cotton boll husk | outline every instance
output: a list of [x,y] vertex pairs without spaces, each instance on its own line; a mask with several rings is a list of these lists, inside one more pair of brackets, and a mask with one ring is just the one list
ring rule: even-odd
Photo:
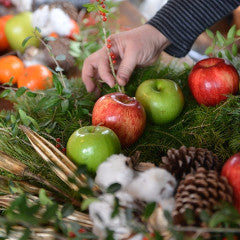
[[93,228],[93,233],[98,236],[98,239],[105,239],[106,235],[106,229],[108,229],[114,231],[114,239],[121,239],[125,237],[127,237],[131,234],[131,230],[128,226],[126,219],[125,213],[124,213],[123,209],[120,209],[119,214],[113,218],[111,217],[113,210],[114,200],[114,196],[110,194],[105,194],[101,196],[100,195],[99,201],[94,202],[89,205],[89,215],[93,222],[94,227]]
[[176,186],[176,181],[174,177],[168,172],[164,169],[158,168],[152,168],[140,173],[139,174],[136,178],[134,178],[133,180],[130,184],[126,186],[125,190],[130,194],[132,195],[134,199],[137,199],[142,200],[148,202],[159,202],[164,199],[172,197]]
[[122,154],[115,154],[111,156],[106,160],[106,161],[99,165],[99,166],[96,173],[95,181],[101,188],[106,189],[112,184],[115,183],[119,183],[123,187],[129,184],[132,180],[134,176],[134,170],[129,167],[126,164],[129,159],[125,156]]

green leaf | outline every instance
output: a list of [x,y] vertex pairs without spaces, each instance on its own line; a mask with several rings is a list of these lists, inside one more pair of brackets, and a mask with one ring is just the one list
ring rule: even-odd
[[21,188],[17,187],[11,182],[9,185],[9,190],[10,188],[11,193],[16,194],[22,194],[23,192]]
[[57,75],[54,74],[53,77],[53,82],[58,94],[60,94],[61,95],[63,90],[63,86],[59,79],[58,79]]
[[5,89],[5,90],[1,92],[0,97],[0,98],[4,98],[4,97],[8,96],[8,94],[12,91],[9,89]]
[[65,70],[64,69],[58,66],[55,68],[56,73],[57,72],[61,72]]
[[209,37],[213,39],[214,38],[214,34],[210,29],[206,29],[206,32]]
[[221,58],[223,57],[222,52],[218,52],[218,57]]
[[33,118],[29,116],[28,117],[28,118],[36,129],[39,130],[40,129],[38,124],[36,120]]
[[224,46],[228,46],[232,44],[234,44],[232,43],[236,40],[233,38],[229,38],[228,40],[227,38],[224,44]]
[[14,124],[16,123],[16,117],[15,116],[11,114],[10,120],[11,118],[11,123]]
[[37,96],[37,94],[33,92],[29,91],[28,90],[26,94],[28,97],[32,97],[33,98]]
[[145,219],[148,219],[152,214],[155,209],[156,205],[156,202],[152,202],[152,203],[147,204],[147,206],[145,207],[143,215]]
[[41,204],[45,206],[45,205],[49,205],[53,204],[52,200],[46,195],[46,193],[45,189],[40,189],[39,194],[39,200]]
[[45,37],[44,40],[45,41],[55,41],[57,39],[55,37],[47,36],[49,37]]
[[112,210],[111,218],[113,218],[119,214],[119,199],[115,197],[114,199],[114,203],[113,212]]
[[236,35],[239,36],[240,36],[240,29],[239,29],[236,31]]
[[88,4],[85,4],[82,6],[86,8],[88,12],[97,11],[97,9],[96,5],[91,3],[86,3]]
[[74,212],[74,207],[70,204],[65,204],[62,209],[61,212],[63,218],[64,218],[70,215]]
[[59,54],[61,55],[56,56],[56,60],[61,61],[62,61],[66,60],[66,56],[63,54]]
[[16,96],[19,97],[25,93],[28,88],[24,87],[20,87],[16,92]]
[[238,52],[238,47],[236,43],[235,42],[232,46],[232,53],[234,57],[236,57]]
[[22,47],[26,47],[25,46],[30,39],[34,37],[33,36],[29,36],[25,38],[22,43]]
[[99,4],[98,6],[98,10],[105,13],[109,13],[109,11],[104,8],[102,8]]
[[22,122],[25,126],[29,126],[29,125],[31,122],[28,117],[27,115],[23,110],[19,109],[19,112],[18,110],[20,117],[20,118]]
[[233,25],[229,30],[227,34],[227,38],[230,39],[234,39],[236,32],[236,25]]
[[69,100],[67,99],[65,99],[61,101],[62,113],[63,111],[63,113],[67,111],[69,107]]
[[214,49],[214,47],[213,46],[209,46],[205,51],[205,54],[208,55],[212,53]]
[[216,34],[216,35],[218,42],[219,45],[222,46],[224,45],[225,39],[221,33],[219,32],[221,31],[217,31]]
[[58,205],[55,203],[54,203],[50,205],[47,205],[46,210],[42,216],[42,218],[43,220],[48,222],[50,219],[54,218],[57,214],[58,209]]
[[30,237],[31,233],[30,229],[26,228],[28,229],[25,229],[23,235],[18,239],[21,240],[28,240]]
[[224,52],[227,58],[231,61],[232,61],[232,56],[229,50],[227,48]]
[[110,185],[107,189],[107,193],[114,193],[121,189],[121,184],[117,183],[114,183]]
[[35,27],[35,31],[41,33],[41,29],[39,27]]
[[88,206],[92,203],[96,201],[99,201],[98,198],[86,198],[88,199],[84,199],[81,205],[81,210],[83,210],[83,211],[88,209]]

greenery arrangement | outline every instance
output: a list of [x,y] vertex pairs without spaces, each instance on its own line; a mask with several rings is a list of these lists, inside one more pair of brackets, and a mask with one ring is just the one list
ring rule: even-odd
[[[94,185],[93,176],[87,172],[84,167],[71,169],[72,177],[68,175],[64,167],[55,168],[53,162],[56,156],[62,160],[66,167],[68,163],[64,156],[66,144],[71,133],[81,126],[91,125],[91,112],[97,96],[87,93],[81,79],[68,79],[54,71],[54,87],[47,90],[34,92],[24,88],[16,89],[12,86],[4,85],[0,96],[14,103],[14,111],[0,111],[0,183],[0,203],[2,214],[0,221],[0,239],[6,239],[12,237],[19,239],[28,239],[32,236],[44,236],[48,239],[98,239],[95,235],[91,233],[92,224],[87,214],[87,207],[98,195],[98,190]],[[188,87],[187,80],[191,67],[186,64],[180,70],[168,65],[164,65],[160,59],[154,66],[136,69],[125,89],[125,93],[134,97],[137,86],[146,79],[167,78],[177,82],[182,89],[185,99],[185,106],[181,115],[171,124],[160,126],[148,124],[143,135],[135,144],[122,150],[126,156],[133,156],[136,152],[140,152],[139,161],[159,164],[162,156],[166,155],[167,150],[171,148],[178,148],[182,146],[207,148],[213,152],[224,162],[233,154],[240,151],[240,130],[239,126],[240,112],[240,95],[230,96],[226,102],[222,103],[215,107],[207,107],[198,105],[193,98]],[[182,227],[173,226],[169,213],[165,214],[170,224],[170,231],[176,239],[186,239],[186,233],[196,232],[190,239],[203,239],[207,237],[213,239],[219,239],[225,236],[229,239],[239,235],[240,216],[232,206],[224,205],[219,208],[214,215],[210,216],[202,212],[201,218],[206,224],[206,228]],[[221,57],[227,57],[240,72],[237,48],[237,41],[240,34],[234,25],[229,31],[226,40],[218,31],[215,36],[209,29],[207,33],[213,40],[213,45],[206,50],[206,54],[211,54]],[[71,51],[80,67],[85,57],[99,48],[106,39],[108,32],[103,32],[100,24],[99,34],[90,34],[88,40],[84,39],[84,33],[89,33],[89,28],[83,28],[79,40],[72,43]],[[164,239],[157,231],[154,236],[148,235],[145,224],[138,226],[138,231],[146,234],[146,239]],[[144,217],[148,218],[154,210],[154,206],[150,204],[145,206]],[[116,88],[111,89],[105,85],[102,85],[102,95],[116,90]],[[107,191],[113,193],[118,190],[118,185],[114,184]],[[96,11],[96,5],[87,5],[88,9]],[[41,137],[53,144],[56,148],[51,147]],[[110,230],[107,239],[113,239],[113,235]],[[101,12],[108,13],[105,9],[97,7]],[[186,218],[191,221],[191,211]],[[118,211],[118,203],[114,210]],[[104,35],[105,40],[101,40]],[[56,60],[61,61],[61,57]],[[42,149],[46,150],[46,154]]]

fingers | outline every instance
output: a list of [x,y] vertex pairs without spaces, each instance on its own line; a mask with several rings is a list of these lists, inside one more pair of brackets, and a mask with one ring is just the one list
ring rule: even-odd
[[105,82],[111,87],[115,86],[114,85],[114,77],[112,76],[108,60],[108,56],[105,48],[103,48],[91,55],[87,58],[85,59],[82,70],[82,80],[85,85],[88,92],[92,92],[95,91],[97,86],[96,81],[100,79],[96,79],[96,76],[97,77],[101,79]]
[[94,74],[95,70],[93,65],[89,62],[91,60],[86,59],[83,66],[82,71],[82,80],[85,85],[86,88],[88,92],[93,92],[95,90],[96,86],[95,82],[94,81]]
[[128,82],[131,75],[133,71],[137,64],[137,52],[131,49],[127,48],[120,64],[117,73],[117,81],[119,84],[119,85],[123,86]]

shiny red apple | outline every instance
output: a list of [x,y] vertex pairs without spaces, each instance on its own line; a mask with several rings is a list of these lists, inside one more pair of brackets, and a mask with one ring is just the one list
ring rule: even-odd
[[232,186],[234,194],[234,204],[235,206],[238,210],[240,213],[240,151],[229,158],[224,165],[222,169],[222,175],[226,177],[227,178],[230,185]]
[[239,83],[239,75],[237,71],[234,66],[228,63],[224,59],[216,58],[207,58],[196,63],[189,75],[188,81],[190,89],[194,97],[198,103],[208,106],[214,106],[227,99],[227,95],[234,94],[238,93]]
[[103,96],[98,99],[95,104],[93,109],[92,116],[92,125],[99,125],[107,127],[111,129],[116,133],[120,140],[122,146],[128,146],[132,144],[140,137],[144,130],[146,123],[146,116],[145,111],[141,104],[133,97],[130,97],[122,93],[117,92],[115,93],[111,93]]

